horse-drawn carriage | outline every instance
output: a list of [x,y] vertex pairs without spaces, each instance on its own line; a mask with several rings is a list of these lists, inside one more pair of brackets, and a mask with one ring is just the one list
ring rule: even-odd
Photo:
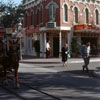
[[0,43],[0,71],[2,74],[2,79],[3,85],[6,85],[7,83],[7,74],[8,70],[12,70],[13,68],[14,73],[15,83],[15,87],[18,88],[19,87],[18,82],[18,70],[20,57],[19,54],[20,56],[20,51],[19,40],[17,39],[10,39],[5,42],[7,42],[6,47],[7,56],[5,56],[4,52],[5,48],[4,50],[1,40]]

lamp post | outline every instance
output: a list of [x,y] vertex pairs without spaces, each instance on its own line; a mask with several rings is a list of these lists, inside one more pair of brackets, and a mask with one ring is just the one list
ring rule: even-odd
[[21,44],[22,38],[22,23],[20,23],[22,22],[18,23],[18,32],[17,36],[20,40],[20,60],[22,60],[22,42]]

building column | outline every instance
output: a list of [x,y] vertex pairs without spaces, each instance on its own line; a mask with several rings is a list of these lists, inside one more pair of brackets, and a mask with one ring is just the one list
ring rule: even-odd
[[28,56],[29,54],[30,56],[30,36],[28,36],[27,45]]
[[32,55],[32,33],[30,36],[30,55]]
[[63,33],[59,32],[59,57],[61,57],[61,53],[62,45],[62,34]]
[[71,48],[71,44],[73,35],[73,28],[71,28],[71,29],[68,33],[68,49],[70,52]]
[[46,40],[47,42],[46,37],[46,33],[44,33],[44,51],[43,49],[44,53],[44,57],[46,57]]
[[44,34],[40,33],[40,57],[43,57],[43,35]]
[[28,37],[29,36],[25,35],[25,55],[29,54],[28,53]]
[[26,32],[24,35],[24,54],[26,54]]

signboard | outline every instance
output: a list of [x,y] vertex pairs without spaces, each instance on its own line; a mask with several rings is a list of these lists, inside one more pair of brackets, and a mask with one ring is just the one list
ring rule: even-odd
[[95,26],[87,24],[83,24],[79,25],[74,25],[74,32],[78,32],[87,31],[96,32],[100,32],[100,27]]
[[56,22],[47,22],[46,25],[47,28],[55,28],[56,26]]
[[12,28],[6,28],[6,34],[12,34]]

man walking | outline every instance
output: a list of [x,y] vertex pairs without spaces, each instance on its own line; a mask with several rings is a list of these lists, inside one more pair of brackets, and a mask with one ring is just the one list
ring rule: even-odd
[[50,40],[48,40],[46,44],[46,57],[47,59],[50,55],[50,48],[51,50],[50,45]]
[[84,61],[84,65],[82,66],[83,68],[83,72],[86,68],[86,72],[88,72],[88,66],[90,59],[90,43],[89,41],[86,45],[82,45],[81,50],[81,54]]

